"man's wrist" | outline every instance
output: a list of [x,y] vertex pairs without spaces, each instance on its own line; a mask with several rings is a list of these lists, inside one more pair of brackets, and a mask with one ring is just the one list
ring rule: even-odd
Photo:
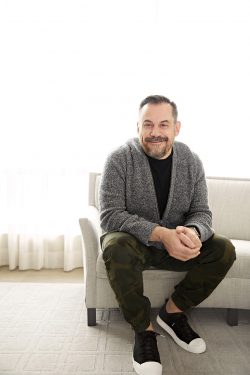
[[162,237],[165,232],[166,234],[166,232],[168,229],[164,227],[160,226],[156,226],[153,230],[150,237],[150,241],[162,242]]

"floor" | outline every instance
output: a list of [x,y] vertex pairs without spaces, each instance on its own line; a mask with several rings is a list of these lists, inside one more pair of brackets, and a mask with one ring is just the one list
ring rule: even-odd
[[83,282],[83,268],[78,268],[68,272],[63,271],[63,269],[43,269],[38,271],[32,270],[19,271],[18,269],[10,271],[8,267],[0,267],[0,282],[24,282],[41,283],[45,282],[54,283],[79,283]]

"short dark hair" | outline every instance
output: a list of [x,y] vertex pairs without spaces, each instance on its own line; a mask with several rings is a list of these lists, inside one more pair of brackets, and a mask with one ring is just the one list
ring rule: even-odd
[[177,121],[178,113],[177,107],[175,103],[167,98],[167,97],[159,95],[151,95],[142,100],[141,104],[140,102],[139,110],[140,110],[147,104],[155,104],[166,103],[171,105],[172,109],[172,113],[175,121]]

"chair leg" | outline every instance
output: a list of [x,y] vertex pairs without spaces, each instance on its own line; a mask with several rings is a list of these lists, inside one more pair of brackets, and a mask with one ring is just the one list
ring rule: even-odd
[[95,326],[96,324],[96,308],[87,308],[87,322],[88,326]]
[[238,311],[239,310],[235,309],[228,308],[227,311],[227,321],[228,325],[233,326],[237,326],[238,324]]

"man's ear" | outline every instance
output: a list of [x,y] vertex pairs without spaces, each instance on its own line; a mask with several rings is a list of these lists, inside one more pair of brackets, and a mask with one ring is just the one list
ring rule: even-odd
[[175,136],[179,136],[178,135],[180,131],[181,126],[181,122],[180,121],[176,121],[175,126]]

